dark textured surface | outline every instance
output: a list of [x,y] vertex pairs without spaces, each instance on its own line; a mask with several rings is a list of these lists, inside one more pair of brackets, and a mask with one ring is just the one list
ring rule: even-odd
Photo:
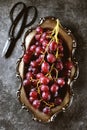
[[[54,16],[58,17],[63,25],[68,27],[71,29],[77,40],[78,48],[77,46],[76,56],[78,60],[79,63],[80,73],[79,77],[77,81],[73,86],[75,95],[74,100],[72,106],[68,109],[66,113],[62,113],[58,115],[54,122],[48,124],[44,124],[33,121],[32,118],[31,113],[29,113],[24,110],[22,110],[18,100],[17,101],[16,92],[18,90],[19,82],[16,77],[16,61],[21,54],[22,54],[21,44],[22,38],[18,41],[11,57],[7,59],[3,58],[0,58],[0,130],[54,130],[87,130],[87,1],[85,0],[55,0],[21,0],[23,1],[28,5],[35,5],[38,9],[39,15],[38,13],[38,18],[35,24],[37,24],[39,19],[39,17],[50,16]],[[0,56],[6,40],[7,39],[8,31],[10,25],[9,12],[11,8],[14,3],[18,2],[18,0],[0,0]]]

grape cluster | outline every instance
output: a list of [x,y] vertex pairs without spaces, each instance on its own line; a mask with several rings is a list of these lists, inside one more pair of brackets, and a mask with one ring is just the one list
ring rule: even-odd
[[49,114],[52,108],[61,104],[63,100],[64,96],[62,96],[65,89],[66,83],[66,76],[68,79],[71,70],[73,66],[73,63],[70,61],[63,62],[64,52],[63,54],[64,49],[63,45],[63,41],[59,36],[56,42],[56,40],[53,33],[53,36],[52,34],[52,30],[46,29],[44,29],[39,26],[36,29],[36,33],[34,38],[31,44],[30,44],[23,57],[23,59],[25,67],[23,85],[27,94],[29,101],[35,109],[37,109],[41,111],[46,114]]

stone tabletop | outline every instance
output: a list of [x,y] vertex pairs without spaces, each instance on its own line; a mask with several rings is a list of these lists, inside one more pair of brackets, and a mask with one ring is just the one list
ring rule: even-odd
[[[37,7],[38,11],[38,16],[36,21],[33,26],[35,26],[38,22],[40,17],[49,16],[54,16],[59,18],[63,26],[70,28],[73,33],[74,34],[77,41],[77,49],[75,54],[77,59],[78,59],[79,64],[80,74],[78,80],[74,84],[73,88],[74,92],[74,99],[72,104],[70,108],[64,113],[60,113],[56,118],[54,122],[46,124],[41,123],[33,121],[31,113],[21,109],[21,106],[17,98],[16,93],[19,87],[19,82],[17,78],[16,77],[16,62],[22,53],[21,42],[22,42],[22,38],[20,38],[16,44],[16,45],[12,54],[11,57],[7,58],[0,58],[0,130],[87,130],[87,1],[85,0],[34,0],[21,0],[21,1],[26,3],[28,5],[33,5]],[[9,13],[11,8],[15,3],[19,1],[19,0],[0,0],[0,56],[4,45],[8,36],[8,32],[11,22],[9,17]]]

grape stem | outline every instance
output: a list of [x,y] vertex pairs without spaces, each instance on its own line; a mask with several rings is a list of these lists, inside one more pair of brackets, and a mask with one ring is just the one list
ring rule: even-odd
[[53,70],[54,64],[52,64],[51,67],[50,71],[48,71],[50,72],[45,75],[47,76],[51,76],[51,71]]
[[48,106],[51,108],[52,107],[54,107],[54,103],[52,103],[50,104],[43,100],[41,101],[43,102]]
[[57,23],[55,27],[52,32],[52,37],[53,35],[55,39],[58,44],[58,37],[59,29],[59,25],[60,23],[58,19],[57,20],[56,19]]

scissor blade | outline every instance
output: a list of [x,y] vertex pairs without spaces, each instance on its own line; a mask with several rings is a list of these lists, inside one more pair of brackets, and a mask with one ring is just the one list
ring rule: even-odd
[[6,42],[4,47],[2,53],[1,57],[5,56],[6,52],[7,52],[10,45],[10,41],[9,38]]

